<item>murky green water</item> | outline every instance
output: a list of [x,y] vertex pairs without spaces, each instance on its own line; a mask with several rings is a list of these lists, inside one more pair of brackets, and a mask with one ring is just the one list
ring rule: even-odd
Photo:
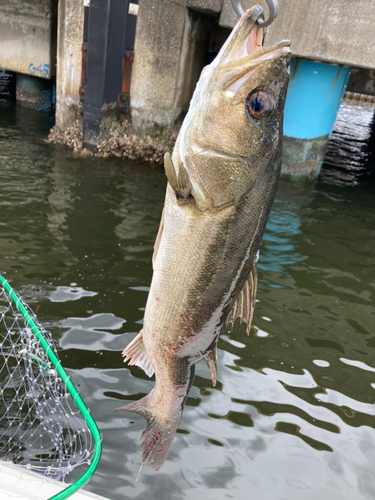
[[237,324],[233,331],[224,332],[219,343],[219,383],[213,389],[205,363],[200,363],[175,440],[165,465],[156,473],[144,467],[139,484],[134,483],[141,461],[140,438],[144,420],[115,414],[112,410],[151,391],[153,383],[140,369],[122,364],[121,351],[140,329],[151,276],[151,257],[164,197],[166,181],[162,169],[118,160],[82,159],[63,148],[49,145],[43,141],[51,124],[47,116],[11,107],[0,107],[0,270],[35,311],[41,323],[53,333],[60,346],[60,357],[103,433],[103,456],[98,470],[87,488],[112,500],[135,498],[143,500],[253,498],[259,500],[316,500],[373,499],[375,494],[375,211],[374,152],[371,146],[369,123],[374,109],[348,104],[342,109],[328,159],[315,186],[282,180],[264,238],[259,265],[259,287],[253,327],[249,338]]

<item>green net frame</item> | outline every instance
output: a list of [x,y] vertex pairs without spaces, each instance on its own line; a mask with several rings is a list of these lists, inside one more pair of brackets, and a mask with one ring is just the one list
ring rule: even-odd
[[102,449],[101,436],[98,428],[95,422],[74,385],[65,371],[56,355],[26,308],[20,297],[17,295],[4,277],[0,275],[0,282],[7,293],[24,319],[26,323],[34,335],[68,391],[92,435],[95,446],[93,456],[88,468],[82,476],[73,483],[63,490],[48,500],[65,500],[83,487],[91,478],[95,472],[99,463]]

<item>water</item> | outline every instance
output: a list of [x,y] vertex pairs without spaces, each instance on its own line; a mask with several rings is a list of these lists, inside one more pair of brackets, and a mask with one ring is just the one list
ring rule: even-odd
[[374,104],[369,104],[352,101],[344,101],[340,108],[340,111],[336,120],[334,133],[327,149],[324,166],[319,179],[325,183],[341,186],[349,185],[354,186],[375,181],[375,129]]
[[375,271],[374,150],[373,108],[347,103],[341,110],[326,164],[314,186],[282,180],[264,238],[259,265],[259,287],[253,325],[249,338],[243,326],[223,333],[219,342],[218,385],[213,389],[205,363],[199,363],[180,426],[166,464],[156,473],[144,466],[139,483],[134,483],[141,462],[140,435],[145,425],[141,418],[114,414],[112,410],[149,392],[154,385],[140,369],[122,364],[121,351],[140,330],[151,276],[151,259],[167,182],[161,168],[112,159],[80,159],[64,148],[46,144],[44,139],[51,124],[48,116],[8,106],[0,108],[0,270],[35,311],[40,321],[60,343],[60,357],[103,433],[103,456],[98,470],[86,488],[114,500],[129,498],[148,500],[253,498],[263,500],[317,500],[374,499],[375,492],[373,465],[375,457]]

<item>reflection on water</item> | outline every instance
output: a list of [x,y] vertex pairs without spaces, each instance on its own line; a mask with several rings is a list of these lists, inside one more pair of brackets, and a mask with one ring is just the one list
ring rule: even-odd
[[375,434],[375,305],[375,220],[373,193],[374,154],[369,141],[374,127],[370,108],[345,103],[321,175],[314,186],[282,180],[263,241],[259,264],[259,290],[253,325],[249,338],[238,324],[223,334],[219,342],[219,381],[214,389],[205,363],[198,364],[195,379],[178,432],[165,465],[158,473],[144,467],[140,482],[134,483],[141,459],[140,436],[145,424],[140,418],[115,414],[112,410],[151,391],[153,383],[140,368],[124,366],[120,353],[141,327],[151,274],[151,257],[163,202],[166,181],[162,169],[124,161],[80,158],[63,148],[48,145],[43,141],[50,125],[48,117],[11,107],[0,108],[0,269],[37,313],[40,321],[59,341],[61,362],[68,370],[103,433],[103,456],[99,469],[87,488],[111,499],[220,499],[229,498],[338,500],[374,498],[375,488],[373,471]]
[[[258,265],[259,270],[267,270],[280,273],[286,273],[289,265],[304,261],[308,257],[298,252],[298,248],[292,243],[296,236],[301,234],[301,221],[299,215],[299,207],[294,205],[293,210],[289,210],[290,200],[275,199],[273,209],[267,225],[267,231],[263,236],[262,258]],[[269,286],[276,286],[275,284],[269,283]]]
[[340,186],[349,185],[353,186],[361,183],[375,180],[375,125],[374,104],[366,103],[362,103],[355,101],[344,101],[341,106],[337,118],[333,134],[328,146],[324,163],[320,176],[320,180],[328,184],[332,184]]

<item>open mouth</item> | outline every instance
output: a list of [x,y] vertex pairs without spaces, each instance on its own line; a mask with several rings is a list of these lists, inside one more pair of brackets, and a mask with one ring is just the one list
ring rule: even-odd
[[[239,61],[241,58],[241,65],[237,70],[232,72],[232,74],[228,73],[228,76],[223,80],[222,85],[225,90],[225,94],[229,97],[233,97],[242,86],[257,70],[259,66],[259,63],[279,58],[283,54],[291,53],[289,48],[290,42],[288,41],[283,41],[276,45],[265,49],[260,49],[248,55],[254,57],[243,56],[232,61],[233,62]],[[228,70],[228,66],[226,65]]]
[[219,63],[221,67],[219,71],[222,73],[221,85],[227,97],[232,98],[246,81],[247,79],[251,77],[258,68],[261,63],[281,57],[284,54],[290,53],[290,41],[284,40],[270,47],[263,48],[263,29],[257,25],[253,18],[252,13],[252,9],[248,9],[241,18],[233,30],[224,47]]
[[250,30],[250,32],[247,36],[232,60],[247,56],[253,54],[262,50],[263,44],[264,30],[256,25],[253,25]]
[[[263,43],[264,29],[255,21],[259,15],[259,6],[255,6],[252,8],[247,10],[238,21],[231,34],[222,49],[221,65],[222,64],[252,55],[256,56],[258,52],[271,49],[263,49]],[[290,46],[290,41],[279,42],[285,46]]]

